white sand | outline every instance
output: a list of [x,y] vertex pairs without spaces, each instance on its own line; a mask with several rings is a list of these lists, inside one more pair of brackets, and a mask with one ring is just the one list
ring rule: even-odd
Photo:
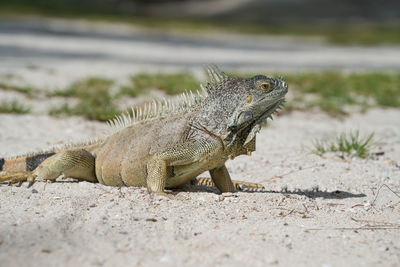
[[[223,198],[212,190],[189,187],[178,194],[189,198],[185,201],[151,198],[143,188],[116,188],[84,182],[60,182],[49,184],[38,182],[30,189],[0,185],[0,261],[2,266],[115,266],[154,265],[177,266],[183,265],[260,266],[270,265],[287,266],[396,266],[400,260],[400,198],[385,187],[379,188],[384,184],[394,191],[400,192],[400,137],[399,110],[389,109],[375,109],[364,115],[354,115],[342,122],[320,114],[296,113],[279,117],[258,135],[257,150],[251,157],[243,156],[229,162],[228,167],[233,178],[263,183],[268,193],[236,193],[232,196]],[[0,147],[3,155],[26,152],[67,138],[78,138],[104,129],[104,125],[75,118],[58,120],[45,116],[27,116],[0,115]],[[379,144],[373,151],[386,153],[376,159],[343,159],[331,153],[322,157],[309,153],[312,141],[316,138],[333,137],[341,130],[359,129],[363,133],[374,131]],[[381,229],[391,227],[397,229]]]

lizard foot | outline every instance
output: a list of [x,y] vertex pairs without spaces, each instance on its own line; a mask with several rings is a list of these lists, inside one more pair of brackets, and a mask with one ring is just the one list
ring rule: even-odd
[[265,188],[262,184],[248,182],[236,181],[232,181],[234,186],[237,189],[235,190],[243,191],[256,192],[260,192],[266,189]]
[[12,185],[18,183],[17,187],[18,186],[21,186],[23,182],[28,181],[28,188],[32,186],[33,185],[35,181],[35,177],[31,174],[33,173],[25,172],[18,172],[14,173],[8,173],[1,175],[0,176],[0,182],[8,182],[8,185]]
[[[261,192],[266,188],[261,184],[248,182],[242,181],[237,181],[233,180],[232,183],[235,189],[239,191],[257,192]],[[215,187],[215,185],[211,178],[208,178],[203,177],[199,178],[193,179],[191,183],[194,185],[205,186]]]

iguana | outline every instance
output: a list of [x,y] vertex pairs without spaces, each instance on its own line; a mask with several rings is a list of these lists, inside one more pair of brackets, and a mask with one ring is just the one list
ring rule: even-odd
[[[191,181],[199,185],[214,185],[222,192],[232,192],[236,189],[245,188],[264,188],[260,184],[232,181],[225,165],[226,161],[242,154],[251,154],[255,149],[256,134],[260,129],[262,123],[281,107],[288,89],[287,83],[281,78],[272,78],[262,75],[246,78],[229,76],[213,65],[207,68],[210,80],[195,94],[182,94],[177,101],[155,101],[140,108],[132,109],[132,114],[119,115],[110,122],[112,131],[108,136],[93,141],[69,145],[65,147],[18,157],[0,160],[0,182],[16,183],[29,182],[28,187],[32,185],[36,178],[54,181],[62,174],[67,177],[114,186],[127,186],[146,187],[150,193],[170,196],[163,189],[173,189]],[[211,178],[195,178],[208,169]]]

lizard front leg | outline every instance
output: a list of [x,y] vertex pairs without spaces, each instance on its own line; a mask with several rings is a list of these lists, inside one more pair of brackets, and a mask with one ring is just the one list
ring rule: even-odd
[[234,192],[235,190],[234,186],[230,177],[229,173],[227,169],[224,164],[224,166],[210,170],[209,173],[210,171],[211,178],[215,185],[221,192],[221,193],[228,192]]
[[167,175],[167,166],[176,166],[208,161],[220,153],[223,149],[221,143],[214,139],[209,138],[198,140],[189,140],[166,148],[154,154],[147,164],[147,179],[146,177],[147,188],[150,193],[155,193],[161,195],[167,195],[164,190],[168,176]]

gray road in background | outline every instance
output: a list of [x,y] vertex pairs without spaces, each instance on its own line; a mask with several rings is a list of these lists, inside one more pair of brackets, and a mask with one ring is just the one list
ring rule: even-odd
[[[390,46],[365,47],[359,46],[338,46],[328,45],[317,39],[303,39],[292,37],[269,37],[238,35],[217,33],[207,34],[187,34],[139,29],[131,26],[80,21],[37,19],[12,21],[0,21],[0,73],[16,73],[34,83],[55,86],[63,84],[65,80],[87,75],[123,76],[133,72],[144,70],[161,71],[179,69],[201,70],[203,64],[215,63],[226,69],[237,70],[295,71],[337,69],[353,71],[388,70],[400,70],[400,46]],[[44,68],[52,75],[37,74],[41,72],[32,73],[25,69],[32,70],[32,66]]]

